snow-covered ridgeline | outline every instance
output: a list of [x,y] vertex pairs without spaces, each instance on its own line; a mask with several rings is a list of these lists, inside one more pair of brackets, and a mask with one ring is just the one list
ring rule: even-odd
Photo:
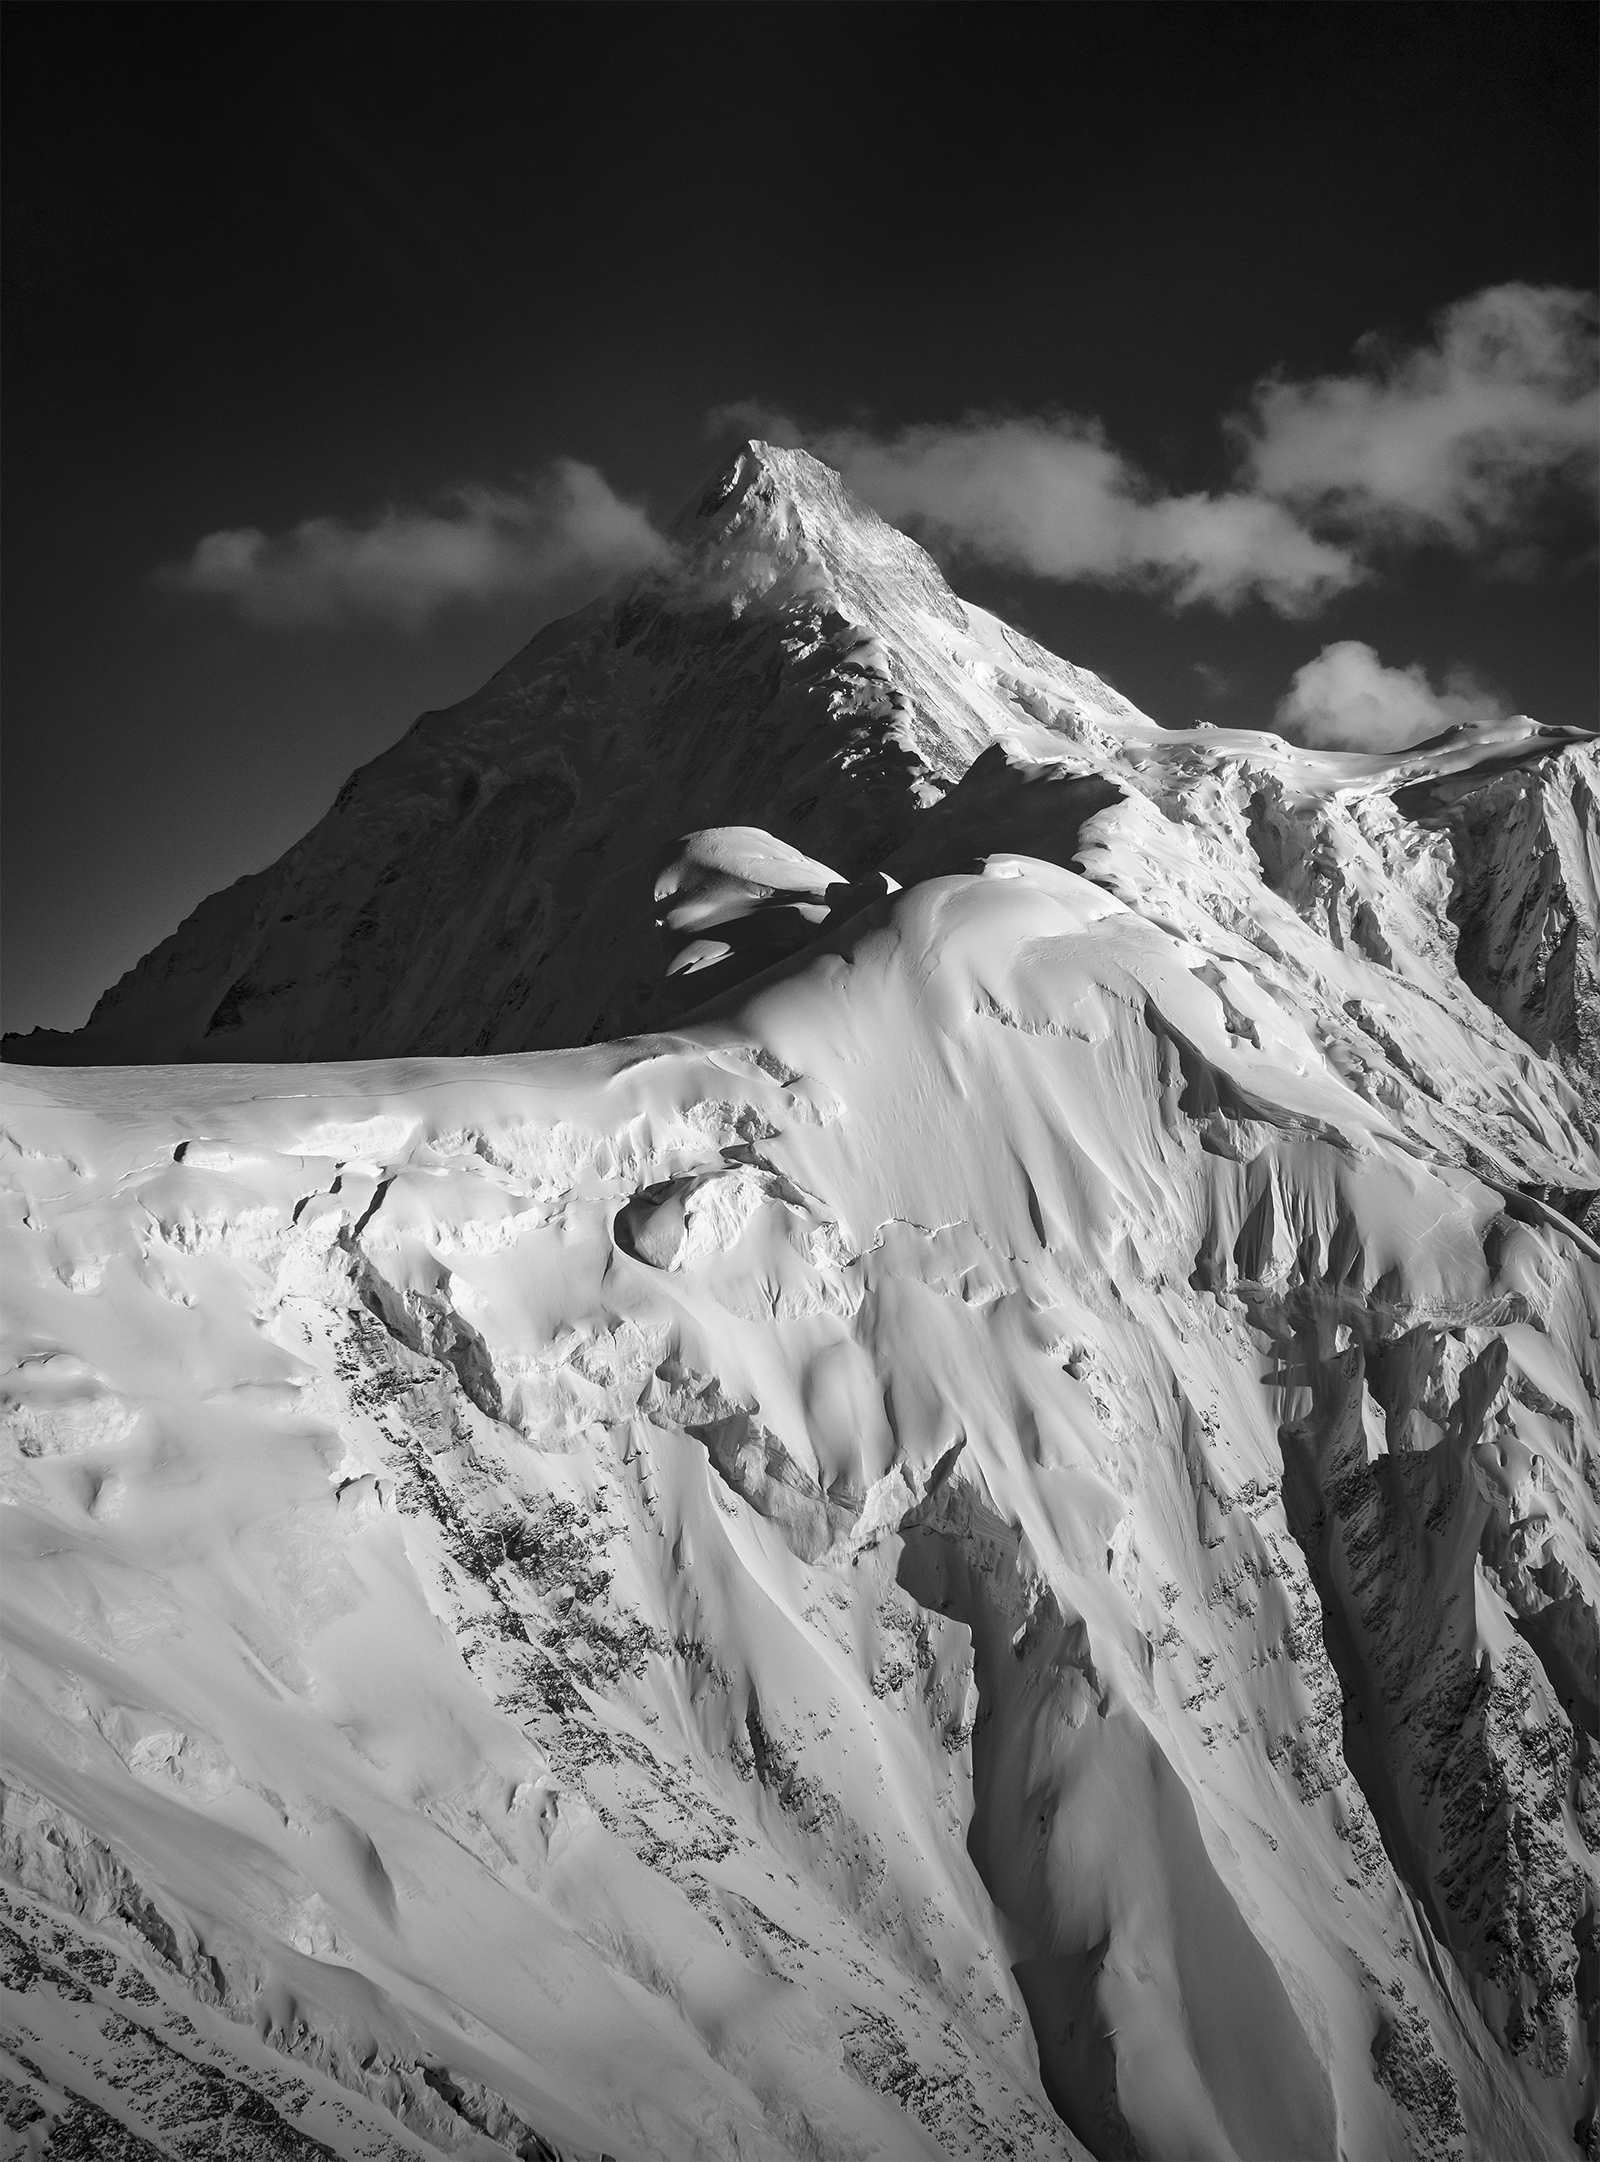
[[[672,1023],[688,1006],[651,922],[655,882],[684,835],[706,827],[758,826],[852,884],[930,850],[929,815],[982,754],[1106,781],[1203,842],[1188,880],[1203,909],[1215,864],[1234,858],[1280,885],[1336,946],[1355,940],[1381,956],[1391,906],[1401,909],[1401,973],[1424,951],[1431,996],[1458,989],[1449,906],[1468,925],[1471,988],[1571,1065],[1584,1042],[1595,1065],[1595,754],[1521,720],[1388,759],[1309,753],[1251,731],[1165,732],[1102,682],[956,597],[924,551],[848,497],[835,475],[805,454],[751,443],[676,524],[676,562],[545,631],[481,691],[448,712],[425,715],[394,748],[350,778],[328,815],[278,863],[215,895],[102,999],[85,1031],[8,1041],[8,1056],[44,1062],[318,1058],[535,1049],[607,1038]],[[934,830],[960,834],[962,867],[1008,841],[993,785]],[[1069,861],[1071,834],[1046,822],[1030,851]],[[1259,908],[1260,879],[1234,877],[1234,907]]]
[[[6,2122],[36,2149],[355,2154],[1559,2155],[1594,2113],[1600,1380],[1593,751],[1518,725],[1383,761],[1311,756],[1257,735],[1166,735],[1103,687],[951,597],[930,564],[800,457],[754,450],[687,520],[678,572],[542,639],[468,710],[424,722],[275,873],[232,1021],[192,1049],[314,1048],[334,1023],[408,1042],[501,993],[470,882],[545,909],[506,964],[645,985],[642,1011],[680,1026],[576,1051],[351,1065],[7,1071],[3,1152],[4,1812]],[[211,968],[203,924],[145,963],[120,1002],[142,1027]],[[649,805],[622,760],[643,743],[707,788]],[[371,973],[322,971],[313,918],[337,903]],[[568,813],[537,812],[555,741],[593,761]],[[773,778],[795,771],[818,807],[778,820]],[[495,842],[478,826],[527,761]]]

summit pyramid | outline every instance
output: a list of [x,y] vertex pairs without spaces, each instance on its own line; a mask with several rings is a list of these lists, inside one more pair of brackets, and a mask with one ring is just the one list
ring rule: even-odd
[[[350,777],[327,815],[276,863],[212,896],[100,1000],[85,1030],[22,1053],[92,1061],[318,1059],[545,1048],[628,1032],[656,1019],[662,965],[652,924],[654,878],[679,835],[710,825],[757,825],[851,877],[873,867],[1008,724],[1007,705],[981,687],[1008,635],[958,602],[928,555],[848,495],[835,475],[806,454],[750,443],[672,526],[673,562],[545,629],[480,691],[451,709],[422,716],[399,743]],[[1119,703],[1086,677],[1083,692]]]

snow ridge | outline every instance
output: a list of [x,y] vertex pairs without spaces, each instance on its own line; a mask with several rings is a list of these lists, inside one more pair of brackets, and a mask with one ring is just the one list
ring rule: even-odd
[[[280,865],[211,902],[104,1003],[62,1066],[10,1065],[0,1146],[4,1763],[0,1849],[5,2124],[23,2152],[270,2156],[1552,2156],[1595,2147],[1600,1798],[1600,1169],[1595,749],[1524,722],[1387,759],[1308,754],[1248,732],[1165,733],[1105,687],[953,597],[933,564],[803,455],[750,444],[677,525],[675,564],[546,633],[464,708],[424,719]],[[179,1063],[93,1070],[143,1044]]]

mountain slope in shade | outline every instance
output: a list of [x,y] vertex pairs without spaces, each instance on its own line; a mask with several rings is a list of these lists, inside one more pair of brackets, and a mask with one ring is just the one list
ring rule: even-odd
[[[1593,2153],[1600,2082],[1600,1139],[1595,1126],[1595,750],[1519,721],[1386,759],[1310,754],[1250,732],[1171,733],[976,609],[808,459],[752,446],[685,525],[679,574],[554,628],[458,717],[430,717],[248,899],[257,944],[228,948],[222,895],[128,981],[120,1009],[178,1031],[244,983],[203,1056],[405,1041],[417,1054],[368,1063],[7,1071],[0,1408],[5,1674],[0,1910],[7,2126],[32,2154],[1451,2157]],[[574,1035],[643,1013],[651,1030],[574,1050],[437,1058],[427,1031],[541,1028],[488,969],[489,896],[543,891]],[[540,825],[536,779],[559,753],[574,801]],[[469,854],[473,823],[522,783],[497,848]]]
[[744,821],[770,827],[848,873],[869,869],[906,831],[915,807],[992,742],[1005,708],[971,695],[966,612],[921,549],[847,498],[835,475],[804,455],[751,446],[677,524],[678,565],[547,629],[479,694],[446,713],[427,715],[389,752],[350,778],[328,816],[277,865],[213,897],[104,998],[68,1054],[95,1059],[290,1058],[523,1048],[573,1042],[647,1021],[660,972],[651,923],[653,878],[676,836],[698,826]]

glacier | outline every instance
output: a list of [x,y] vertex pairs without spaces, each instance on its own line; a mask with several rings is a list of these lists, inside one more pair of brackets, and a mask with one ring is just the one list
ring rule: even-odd
[[8,1039],[0,1161],[6,1287],[0,1360],[4,1716],[0,1856],[5,2138],[18,2155],[1500,2157],[1600,2152],[1600,1883],[1600,764],[1592,738],[1519,719],[1382,756],[1306,751],[1252,730],[1173,730],[951,591],[935,564],[805,454],[749,443],[676,524],[673,561],[546,630],[474,699],[416,724],[281,862],[212,898],[106,996],[78,1035]]

